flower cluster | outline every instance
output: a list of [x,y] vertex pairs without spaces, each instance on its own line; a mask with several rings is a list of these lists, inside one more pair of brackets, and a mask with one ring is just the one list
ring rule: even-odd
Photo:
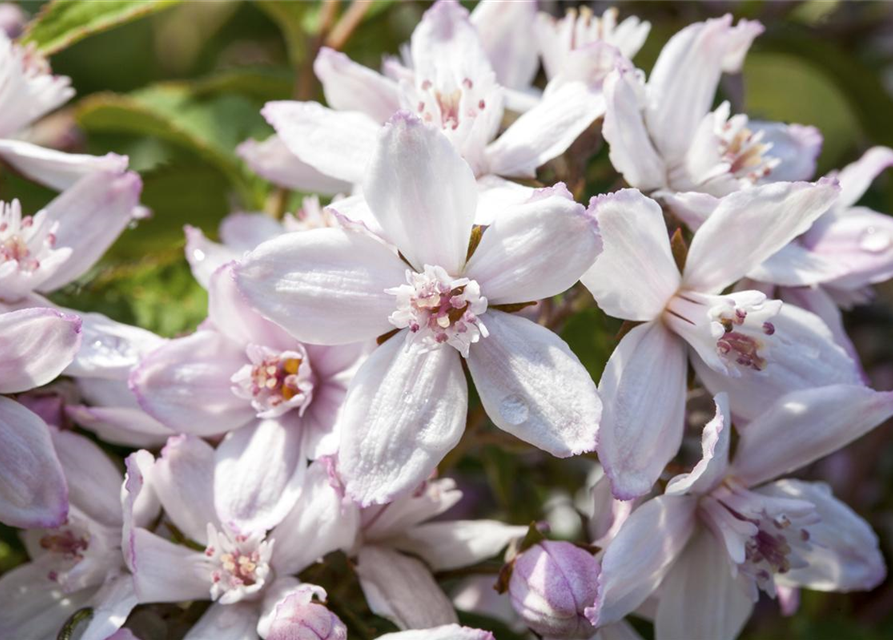
[[[871,590],[886,577],[884,561],[873,529],[824,484],[787,477],[858,439],[893,416],[893,392],[873,391],[840,312],[869,299],[872,286],[893,277],[893,221],[856,203],[876,176],[893,164],[893,150],[877,147],[837,173],[814,178],[822,137],[813,127],[751,120],[715,99],[722,74],[738,72],[763,25],[727,16],[689,25],[671,37],[647,78],[632,60],[650,33],[648,22],[580,9],[553,18],[531,2],[481,1],[471,13],[454,0],[439,0],[428,8],[400,55],[371,70],[332,48],[320,47],[312,66],[327,102],[273,101],[261,111],[276,134],[238,146],[244,163],[283,191],[311,192],[296,215],[235,212],[221,225],[219,243],[186,226],[186,258],[208,298],[207,317],[194,332],[169,339],[101,315],[60,307],[50,295],[85,275],[130,223],[152,214],[140,204],[142,182],[123,156],[74,155],[28,142],[30,126],[71,98],[74,92],[37,51],[0,33],[0,159],[9,170],[59,193],[43,209],[29,212],[17,199],[0,206],[0,522],[19,529],[30,561],[0,576],[0,638],[44,640],[76,627],[81,640],[141,638],[133,621],[156,605],[190,603],[187,639],[345,639],[360,627],[349,593],[397,630],[381,640],[493,640],[491,631],[460,626],[456,608],[500,619],[508,627],[549,639],[637,639],[630,615],[652,620],[657,640],[737,637],[762,594],[795,609],[798,590]],[[496,520],[459,519],[450,511],[464,496],[447,471],[482,442],[591,465],[588,540],[548,540],[539,529]],[[568,316],[593,308],[624,323],[598,382],[560,334]],[[567,154],[603,139],[621,188],[578,203],[586,185],[545,180]],[[713,397],[712,418],[698,423],[697,391]],[[444,592],[444,577],[470,577]]]

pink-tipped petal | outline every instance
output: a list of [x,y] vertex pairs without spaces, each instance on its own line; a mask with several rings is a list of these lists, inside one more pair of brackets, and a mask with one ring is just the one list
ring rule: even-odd
[[14,393],[24,391],[48,383],[58,376],[72,361],[80,348],[82,321],[79,317],[47,308],[29,308],[0,314],[0,393]]
[[678,475],[671,479],[664,493],[671,495],[688,493],[704,494],[713,489],[715,485],[722,481],[727,473],[728,467],[731,436],[731,423],[727,394],[721,393],[714,398],[716,409],[715,417],[705,426],[702,436],[702,458],[689,473]]

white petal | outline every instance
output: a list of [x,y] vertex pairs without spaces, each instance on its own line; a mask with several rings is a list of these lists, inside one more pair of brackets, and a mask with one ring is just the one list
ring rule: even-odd
[[599,459],[611,481],[612,491],[616,498],[626,500],[643,495],[650,490],[667,464],[677,453],[683,436],[686,380],[686,351],[683,342],[658,321],[634,327],[620,342],[608,361],[599,384],[599,391],[604,403],[604,414],[598,437]]
[[728,468],[731,426],[727,394],[721,393],[714,398],[716,409],[715,417],[705,426],[702,436],[702,458],[689,473],[678,475],[671,479],[664,492],[670,495],[688,493],[705,494],[726,477]]
[[[797,288],[783,288],[779,290],[780,297],[785,304],[795,305],[816,315],[827,327],[832,334],[837,344],[843,348],[857,366],[862,369],[859,355],[845,328],[841,311],[837,304],[827,290],[822,287],[799,287]],[[862,379],[867,382],[867,377],[863,371]]]
[[404,331],[394,336],[373,352],[354,377],[343,408],[341,449],[339,455],[339,467],[348,495],[362,505],[387,502],[398,495],[412,490],[428,477],[442,459],[458,442],[464,430],[467,407],[467,387],[458,352],[447,345],[424,354],[417,345],[406,345]]
[[538,191],[527,203],[508,207],[486,230],[465,271],[467,277],[477,281],[490,305],[517,303],[537,300],[559,294],[572,286],[593,263],[602,246],[595,218],[570,196],[561,182],[555,187]]
[[833,496],[828,485],[820,482],[805,482],[793,479],[783,479],[764,486],[755,491],[760,494],[783,498],[806,500],[815,505],[821,521],[808,527],[811,549],[800,552],[808,566],[794,569],[776,577],[780,582],[794,586],[801,586],[813,590],[842,592],[871,590],[880,584],[887,575],[883,556],[880,551],[878,537],[867,522],[848,506]]
[[0,313],[0,393],[12,393],[24,391],[50,382],[59,375],[74,358],[82,342],[82,323],[80,318],[48,308],[29,308]]
[[746,420],[752,420],[780,397],[793,391],[837,384],[862,384],[861,368],[834,340],[833,334],[816,315],[786,303],[772,319],[775,330],[768,348],[766,369],[759,371],[741,367],[739,377],[732,377],[712,370],[693,352],[691,359],[694,369],[711,394],[728,392],[732,416]]
[[507,546],[512,539],[524,537],[528,527],[512,526],[493,520],[459,520],[420,524],[408,530],[402,535],[392,539],[391,544],[396,548],[422,558],[435,572],[469,566],[493,557]]
[[5,573],[0,580],[0,601],[3,605],[0,609],[0,637],[14,639],[51,639],[56,637],[68,618],[77,610],[88,605],[94,593],[94,588],[85,589],[69,594],[63,592],[58,584],[48,579],[47,575],[53,566],[39,562],[30,562],[19,566]]
[[490,336],[471,346],[467,363],[481,400],[492,421],[501,429],[558,457],[567,457],[594,450],[601,414],[602,404],[590,375],[564,341],[553,332],[523,317],[492,310],[483,317]]
[[763,133],[762,143],[773,145],[766,155],[779,159],[781,163],[772,170],[769,179],[774,182],[811,180],[814,176],[818,157],[822,149],[823,137],[816,127],[776,122],[764,122],[751,120],[748,127],[753,133]]
[[530,86],[537,72],[539,61],[537,49],[530,45],[534,36],[533,28],[537,11],[537,2],[533,0],[506,3],[498,0],[484,0],[476,5],[471,14],[471,21],[480,35],[483,46],[500,84],[505,87],[515,89],[524,89]]
[[136,528],[133,533],[133,556],[134,562],[132,569],[136,594],[140,603],[176,602],[194,600],[209,599],[211,586],[210,567],[203,553],[171,542],[142,528]]
[[93,611],[89,623],[78,640],[114,640],[113,634],[119,630],[126,621],[130,613],[138,603],[131,574],[122,572],[111,575],[98,591],[93,598]]
[[64,522],[68,513],[68,492],[62,468],[54,450],[47,425],[40,417],[13,400],[0,396],[0,439],[3,443],[0,456],[0,521],[11,526],[26,528],[31,527],[55,528]]
[[260,616],[260,611],[256,603],[250,602],[241,602],[233,604],[214,603],[191,628],[182,640],[254,640],[258,637],[256,630]]
[[741,20],[733,27],[731,14],[723,17],[689,25],[674,35],[664,47],[649,77],[648,86],[651,99],[647,113],[648,128],[657,146],[665,158],[679,158],[685,153],[701,120],[711,107],[722,71],[730,72],[739,70],[753,39],[763,31],[762,25],[754,21]]
[[314,102],[279,101],[267,103],[261,113],[274,128],[282,141],[298,159],[325,175],[352,184],[358,184],[364,176],[365,168],[374,147],[380,125],[364,113],[334,111]]
[[0,140],[0,158],[9,163],[28,178],[57,191],[62,191],[70,187],[83,177],[98,172],[107,172],[120,173],[126,170],[128,165],[128,157],[112,153],[101,156],[95,156],[83,154],[73,154],[47,148],[19,140]]
[[69,487],[69,502],[94,520],[113,528],[120,527],[122,520],[120,495],[124,477],[108,456],[96,445],[86,438],[70,431],[61,431],[53,429],[51,433],[53,443]]
[[746,274],[748,278],[760,282],[769,283],[782,286],[808,286],[820,283],[832,281],[838,277],[845,274],[845,267],[830,256],[826,257],[805,247],[797,242],[791,242]]
[[477,191],[473,172],[446,137],[438,130],[427,126],[409,113],[400,111],[386,123],[370,160],[363,191],[373,213],[387,235],[411,264],[420,272],[425,265],[440,266],[452,275],[459,276],[464,265],[476,208]]
[[376,614],[389,619],[402,629],[422,629],[457,622],[457,617],[451,603],[432,577],[430,572],[420,561],[387,548],[368,544],[360,549],[357,560],[356,572],[370,609]]
[[658,316],[679,287],[680,276],[672,255],[661,208],[657,203],[633,189],[626,189],[611,194],[595,197],[589,207],[596,215],[604,247],[594,266],[580,280],[592,293],[601,309],[611,316],[632,320],[649,321]]
[[816,183],[776,183],[739,191],[721,199],[719,205],[695,234],[689,249],[682,284],[688,288],[706,293],[717,293],[745,275],[809,228],[812,223],[832,206],[839,189],[833,181],[823,180]]
[[485,153],[489,172],[502,176],[532,178],[536,176],[536,169],[566,151],[571,145],[592,123],[605,113],[605,100],[600,91],[592,90],[582,82],[567,82],[555,90],[547,93],[539,103],[522,115],[495,141],[488,146]]
[[363,233],[341,229],[329,228],[285,235],[262,244],[235,269],[237,286],[246,298],[261,314],[279,324],[300,340],[317,344],[345,344],[374,338],[394,329],[387,318],[396,308],[395,298],[384,291],[405,281],[406,265],[382,243]]
[[378,640],[494,640],[494,635],[490,632],[457,625],[458,624],[451,624],[415,631],[407,631],[390,633],[379,636]]
[[281,575],[297,574],[330,552],[340,549],[345,550],[352,548],[357,533],[359,520],[358,510],[354,505],[342,502],[341,495],[330,485],[330,478],[324,463],[317,461],[310,465],[305,474],[301,493],[293,509],[271,533],[270,537],[276,541],[271,562],[276,571]]
[[354,62],[345,54],[323,46],[319,51],[313,66],[315,73],[322,85],[328,106],[339,111],[355,111],[365,113],[377,122],[384,122],[399,109],[399,96],[396,82],[368,68]]
[[242,258],[243,252],[219,243],[210,241],[199,228],[186,225],[184,231],[186,238],[185,255],[194,277],[204,288],[208,287],[212,275],[221,267],[227,263]]
[[236,149],[237,153],[255,173],[275,184],[286,188],[300,191],[318,193],[322,195],[333,195],[351,191],[351,182],[339,179],[321,172],[316,168],[298,158],[285,144],[278,135],[274,135],[261,142],[249,139],[240,144]]
[[213,435],[243,426],[254,417],[255,412],[247,401],[236,396],[232,391],[231,377],[248,361],[244,348],[216,331],[201,330],[189,336],[172,340],[148,355],[132,373],[129,381],[142,409],[166,426],[178,432]]
[[57,289],[81,276],[93,266],[131,221],[134,208],[138,205],[143,183],[138,174],[131,172],[120,174],[108,172],[98,172],[83,178],[47,205],[46,209],[48,221],[58,221],[59,225],[55,235],[55,249],[70,248],[73,252],[62,268],[41,284],[40,290],[47,292]]
[[893,392],[877,392],[860,385],[835,385],[794,392],[785,396],[753,420],[742,431],[733,462],[734,474],[749,485],[755,485],[795,470],[831,453],[860,437],[893,415]]
[[145,329],[115,321],[101,314],[77,312],[82,320],[82,343],[73,362],[65,371],[66,375],[81,378],[99,378],[113,380],[125,380],[131,371],[147,354],[163,345],[166,340]]
[[885,147],[872,147],[859,160],[842,169],[838,177],[841,187],[841,194],[837,206],[844,207],[855,205],[867,190],[873,181],[885,170],[893,165],[893,150]]
[[400,534],[417,525],[447,511],[461,500],[462,492],[456,488],[456,482],[449,478],[441,478],[424,482],[420,490],[400,497],[385,505],[362,510],[363,534],[365,540],[386,540]]
[[528,202],[535,193],[535,189],[492,175],[487,175],[478,178],[477,183],[478,192],[477,211],[474,222],[479,225],[491,225],[497,217],[501,216],[506,211],[511,211],[517,206]]
[[209,522],[220,528],[215,508],[214,491],[215,451],[204,441],[193,436],[176,436],[169,439],[152,469],[152,487],[160,499],[167,515],[184,534],[194,541],[204,544],[207,540],[207,526]]
[[667,183],[667,169],[663,160],[655,149],[650,139],[641,109],[639,94],[644,91],[642,82],[633,69],[618,68],[607,76],[603,89],[606,106],[602,134],[610,146],[609,155],[612,164],[624,177],[630,185],[648,191],[662,187]]
[[666,577],[666,587],[661,590],[655,623],[655,637],[659,640],[677,640],[683,638],[708,638],[712,640],[735,640],[750,615],[754,606],[746,587],[732,576],[731,567],[725,548],[707,529],[702,528],[689,543]]
[[214,478],[214,501],[221,521],[232,526],[238,531],[247,535],[268,530],[279,524],[294,506],[299,495],[306,463],[300,446],[302,434],[300,420],[286,415],[279,419],[259,421],[229,434],[217,448]]
[[599,578],[599,594],[593,611],[587,611],[587,616],[595,626],[604,626],[618,621],[641,605],[657,588],[689,540],[696,526],[695,511],[698,502],[693,496],[661,496],[648,501],[635,510],[606,549],[602,558],[601,571]]

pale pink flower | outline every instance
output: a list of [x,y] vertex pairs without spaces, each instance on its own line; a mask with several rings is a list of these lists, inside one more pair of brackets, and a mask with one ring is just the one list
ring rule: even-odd
[[270,616],[268,626],[261,635],[267,640],[348,640],[347,629],[340,619],[323,605],[312,600],[314,596],[324,603],[327,594],[323,588],[313,585],[302,584],[278,602]]
[[527,202],[504,210],[484,232],[470,259],[468,254],[477,201],[473,172],[443,134],[409,114],[399,113],[383,128],[363,191],[375,218],[397,250],[361,228],[329,228],[285,235],[262,244],[235,269],[238,288],[255,308],[305,343],[343,344],[399,332],[379,346],[359,370],[344,402],[339,467],[350,496],[364,505],[384,502],[419,485],[461,437],[465,424],[467,389],[462,364],[464,358],[487,412],[497,426],[557,456],[565,457],[592,450],[600,415],[600,402],[588,373],[562,340],[547,329],[498,308],[552,296],[570,287],[600,251],[600,241],[595,222],[561,185],[539,191]]
[[690,472],[671,479],[664,495],[644,502],[631,515],[602,555],[598,601],[588,614],[593,625],[612,624],[641,605],[653,593],[657,594],[656,638],[734,638],[748,618],[760,589],[775,597],[777,587],[804,587],[824,591],[869,590],[882,581],[886,573],[875,533],[854,511],[833,497],[825,483],[776,478],[804,466],[848,444],[893,415],[893,395],[854,385],[838,385],[794,392],[783,397],[743,429],[732,462],[728,461],[731,429],[727,398],[721,393],[716,398],[716,415],[703,431],[703,458]]
[[522,538],[527,531],[526,527],[512,526],[493,520],[430,520],[447,511],[461,499],[462,493],[449,478],[427,482],[412,494],[400,497],[386,505],[368,507],[360,511],[359,532],[350,555],[357,557],[356,573],[371,610],[378,615],[390,619],[400,628],[419,629],[458,622],[454,608],[433,577],[431,572],[449,570],[473,565],[497,554],[514,538]]
[[[171,438],[158,459],[142,468],[142,477],[161,503],[167,519],[179,534],[204,548],[200,551],[158,535],[144,525],[124,525],[125,558],[133,576],[136,597],[139,603],[172,602],[209,599],[215,601],[185,638],[221,637],[225,629],[233,637],[274,636],[293,611],[287,601],[291,595],[308,604],[310,595],[323,599],[326,592],[311,585],[302,585],[294,576],[331,551],[350,548],[356,529],[356,510],[342,510],[341,498],[330,485],[325,466],[317,462],[308,468],[297,502],[278,494],[277,465],[271,465],[270,449],[250,449],[234,460],[232,449],[214,448],[192,435]],[[125,499],[139,499],[141,488],[136,486],[125,495]],[[275,497],[282,498],[277,506],[269,507]],[[235,512],[243,515],[237,521],[229,517]],[[135,455],[152,457],[143,450]]]
[[[122,554],[122,530],[127,520],[144,527],[158,515],[157,502],[147,493],[141,499],[125,502],[122,509],[121,492],[124,479],[115,464],[94,444],[82,436],[53,428],[51,433],[54,446],[69,486],[70,506],[67,518],[53,526],[28,530],[22,537],[32,561],[5,574],[0,580],[0,597],[5,605],[0,610],[0,636],[7,638],[54,638],[68,618],[77,610],[86,607],[93,608],[92,616],[78,636],[84,640],[105,640],[119,629],[137,603],[133,584]],[[128,473],[133,474],[137,462],[133,457],[128,463]]]
[[752,40],[764,30],[759,22],[743,20],[733,27],[731,15],[687,26],[671,38],[662,51],[646,84],[640,71],[621,65],[608,76],[604,84],[606,107],[603,134],[610,145],[610,159],[629,184],[646,192],[701,192],[719,196],[766,181],[775,172],[774,179],[801,180],[810,178],[821,146],[821,137],[813,127],[750,122],[745,114],[731,115],[728,101],[711,111],[717,86],[723,72],[739,72]]
[[[296,499],[305,460],[336,453],[338,446],[337,420],[349,381],[367,346],[357,343],[341,346],[305,345],[252,310],[235,288],[232,264],[226,264],[213,274],[209,287],[209,318],[196,333],[168,341],[144,357],[130,376],[130,385],[144,411],[174,432],[208,436],[231,432],[219,447],[234,464],[244,456],[277,450],[278,455],[267,461],[269,468],[268,487],[263,496],[281,504]],[[227,476],[226,482],[249,482],[238,474],[239,466]],[[240,513],[230,513],[226,516],[239,521]]]
[[749,420],[769,402],[790,391],[837,383],[860,383],[859,367],[833,340],[831,333],[817,316],[752,290],[725,294],[721,292],[807,229],[832,203],[839,189],[831,180],[817,183],[776,183],[736,192],[722,199],[722,204],[694,235],[682,273],[673,258],[660,205],[632,189],[594,198],[591,204],[604,240],[604,251],[581,280],[608,315],[641,323],[624,336],[608,362],[598,388],[605,404],[598,445],[599,456],[618,499],[630,499],[646,493],[678,450],[682,435],[688,357],[702,381],[713,392],[728,391],[734,415]]
[[[453,0],[440,0],[428,10],[414,32],[405,57],[406,67],[392,59],[385,64],[384,75],[355,63],[343,54],[323,47],[313,67],[324,88],[328,108],[314,102],[269,102],[262,112],[277,132],[278,138],[300,162],[347,185],[358,185],[363,179],[367,164],[375,150],[379,128],[400,108],[416,114],[421,120],[442,132],[470,164],[476,176],[534,177],[537,167],[563,153],[584,130],[604,112],[604,102],[599,92],[577,77],[547,89],[541,102],[515,121],[497,138],[504,111],[504,95],[481,39],[467,11]],[[264,168],[274,163],[265,160],[258,144],[242,148],[243,157],[263,175],[274,177]],[[279,142],[267,142],[270,151],[280,153]]]
[[449,624],[431,628],[418,630],[390,633],[379,636],[378,640],[495,640],[494,635],[490,632],[463,626],[456,624]]

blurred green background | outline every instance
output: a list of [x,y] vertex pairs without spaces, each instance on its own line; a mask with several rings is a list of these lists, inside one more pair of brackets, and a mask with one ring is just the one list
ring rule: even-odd
[[[94,310],[170,337],[192,330],[205,316],[206,294],[193,280],[183,256],[183,224],[197,225],[213,238],[223,217],[234,210],[278,212],[298,208],[301,194],[282,192],[252,175],[234,154],[235,145],[249,137],[263,139],[272,132],[258,112],[266,101],[296,97],[323,100],[310,66],[317,47],[350,10],[351,3],[235,1],[184,1],[74,43],[50,55],[54,72],[70,76],[78,96],[67,106],[40,124],[35,133],[43,143],[73,151],[126,153],[145,182],[143,201],[155,214],[129,228],[92,272],[53,297],[58,302],[79,309]],[[719,96],[754,118],[816,125],[826,137],[818,168],[820,175],[855,160],[871,145],[893,145],[893,4],[885,2],[704,2],[619,2],[621,17],[634,14],[652,22],[651,36],[634,62],[648,72],[666,40],[686,24],[728,12],[764,22],[767,32],[756,41],[741,75],[724,78]],[[484,494],[468,515],[497,515],[522,524],[543,516],[540,506],[553,490],[572,492],[583,484],[586,466],[559,463],[535,454],[514,455],[497,446],[484,445],[456,469]],[[893,637],[893,579],[869,594],[804,594],[799,613],[783,619],[774,602],[762,602],[743,637],[754,639],[877,639]],[[825,480],[878,530],[887,559],[893,557],[893,434],[887,425],[808,473]],[[429,4],[421,1],[379,1],[355,10],[361,19],[342,49],[355,60],[377,68],[384,54],[396,54]],[[893,389],[893,287],[881,287],[877,301],[847,315],[847,324],[877,388]],[[596,379],[613,346],[618,325],[591,307],[571,318],[562,332]],[[54,195],[4,170],[0,174],[0,200],[20,199],[28,213],[38,209]],[[586,197],[618,186],[603,147],[587,163]],[[887,176],[877,181],[864,202],[879,211],[893,211],[893,179]],[[25,559],[12,531],[2,530],[0,570],[6,570]],[[542,2],[543,8],[557,14],[578,3]],[[20,2],[27,13],[35,15],[46,9],[41,2]],[[595,3],[596,14],[612,5]],[[517,637],[499,630],[498,639]]]

